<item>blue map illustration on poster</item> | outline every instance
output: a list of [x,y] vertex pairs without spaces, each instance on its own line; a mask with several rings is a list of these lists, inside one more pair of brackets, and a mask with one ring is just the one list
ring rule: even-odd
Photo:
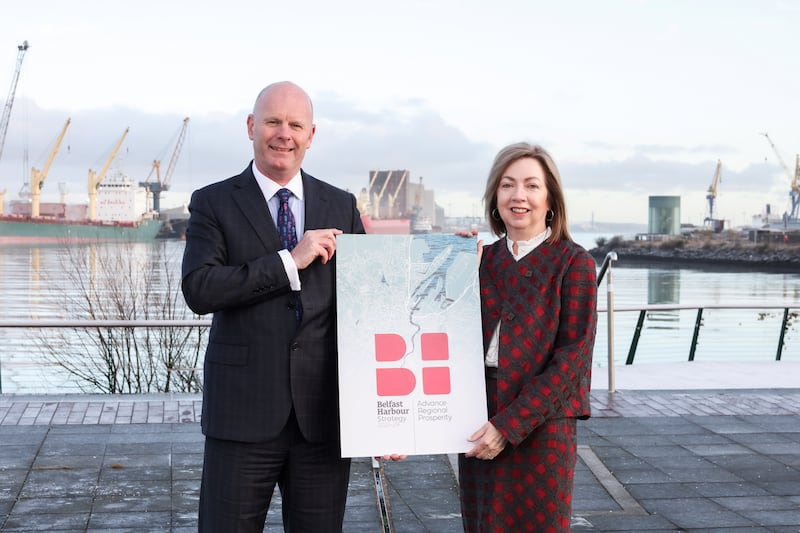
[[424,454],[461,452],[472,448],[466,439],[486,421],[486,411],[476,240],[453,235],[427,234],[423,235],[341,235],[337,237],[336,266],[342,454],[351,457],[373,456],[389,453]]

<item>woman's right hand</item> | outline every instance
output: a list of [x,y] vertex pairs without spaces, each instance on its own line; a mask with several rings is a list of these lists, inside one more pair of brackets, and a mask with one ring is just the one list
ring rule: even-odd
[[487,421],[482,427],[470,436],[467,440],[475,444],[473,448],[464,455],[467,457],[473,457],[484,460],[492,460],[504,449],[508,442],[504,436],[494,427],[494,425]]

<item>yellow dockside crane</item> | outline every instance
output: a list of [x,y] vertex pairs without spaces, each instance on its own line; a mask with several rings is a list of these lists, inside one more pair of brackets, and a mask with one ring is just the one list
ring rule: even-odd
[[97,189],[102,182],[110,166],[117,154],[130,128],[126,128],[111,153],[102,169],[97,173],[91,169],[88,172],[88,193],[89,197],[88,216],[89,220],[96,220]]
[[31,202],[31,217],[37,217],[40,215],[40,208],[41,190],[49,172],[51,166],[59,149],[68,128],[71,122],[71,118],[68,118],[59,135],[43,167],[40,171],[34,167],[31,170],[30,186]]

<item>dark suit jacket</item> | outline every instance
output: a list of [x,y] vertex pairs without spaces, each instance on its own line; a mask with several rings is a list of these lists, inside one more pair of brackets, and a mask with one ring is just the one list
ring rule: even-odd
[[[188,306],[198,314],[214,313],[204,365],[202,429],[204,434],[215,438],[257,443],[272,438],[282,429],[293,405],[300,428],[307,440],[316,442],[338,438],[338,405],[335,282],[335,258],[324,265],[318,260],[299,272],[302,286],[303,323],[298,331],[295,324],[294,297],[278,252],[281,248],[276,227],[250,165],[241,174],[195,191],[192,196],[182,269],[182,290]],[[346,233],[365,233],[354,196],[302,172],[305,201],[305,229],[337,228]]]

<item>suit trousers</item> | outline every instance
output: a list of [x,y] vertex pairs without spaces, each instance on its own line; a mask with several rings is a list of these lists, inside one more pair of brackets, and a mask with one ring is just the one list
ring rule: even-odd
[[339,442],[310,443],[301,435],[293,409],[286,425],[276,438],[266,442],[250,443],[222,440],[206,437],[200,497],[198,532],[203,533],[260,533],[263,529],[274,489],[277,483],[281,494],[284,531],[288,533],[341,533],[342,529],[349,478],[350,459],[341,458]]

